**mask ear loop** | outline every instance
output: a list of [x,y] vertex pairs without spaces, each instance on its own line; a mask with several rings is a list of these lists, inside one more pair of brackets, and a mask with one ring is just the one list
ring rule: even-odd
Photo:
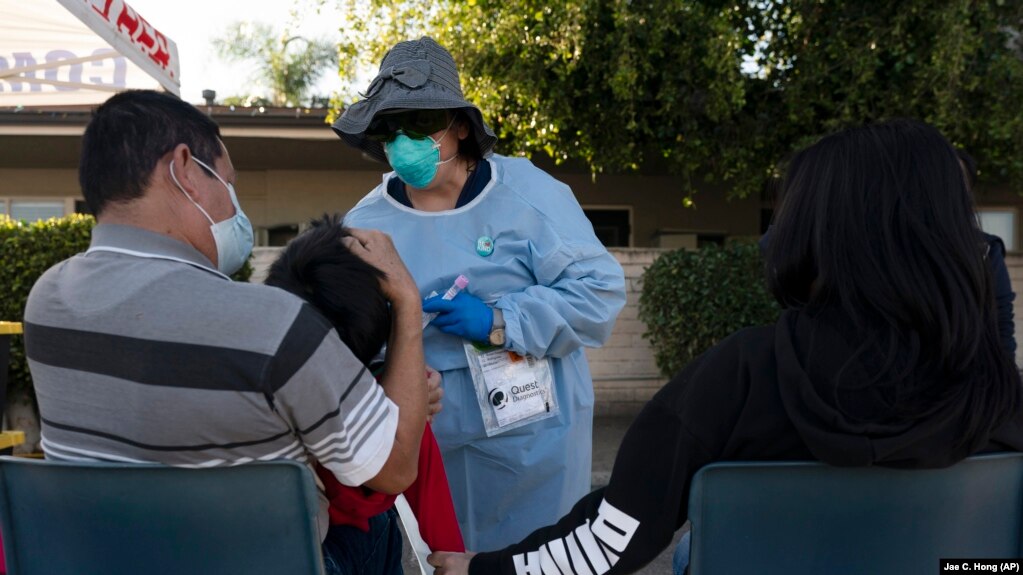
[[[434,142],[433,147],[439,150],[441,146],[441,142],[448,133],[456,118],[457,117],[453,116],[441,137],[437,140],[433,140],[432,136],[430,139]],[[438,161],[435,165],[442,165],[448,163],[458,157],[458,153],[457,148],[455,154],[449,158],[445,160]]]
[[211,226],[216,224],[214,221],[209,215],[195,200],[191,198],[177,179],[174,170],[174,163],[172,159],[170,166],[170,174],[174,182],[178,188],[193,205],[199,209],[206,219],[210,222]]

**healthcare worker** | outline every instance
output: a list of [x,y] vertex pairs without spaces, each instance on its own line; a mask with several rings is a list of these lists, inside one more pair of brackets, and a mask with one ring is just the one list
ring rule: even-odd
[[[457,68],[449,52],[427,37],[397,44],[387,53],[363,100],[350,106],[332,127],[346,143],[389,165],[393,170],[345,217],[344,225],[388,232],[425,298],[424,311],[438,314],[423,333],[427,363],[443,372],[444,408],[434,419],[433,429],[439,443],[467,549],[494,549],[519,540],[538,526],[553,522],[590,489],[593,388],[584,348],[603,345],[625,300],[623,269],[601,244],[570,189],[524,159],[491,154],[496,138],[478,109],[463,98]],[[467,277],[469,285],[451,300],[429,296],[433,292],[444,294],[460,274]],[[504,366],[481,375],[470,371],[468,361],[485,367]],[[504,349],[532,359],[517,362]],[[488,343],[496,352],[479,351]]]

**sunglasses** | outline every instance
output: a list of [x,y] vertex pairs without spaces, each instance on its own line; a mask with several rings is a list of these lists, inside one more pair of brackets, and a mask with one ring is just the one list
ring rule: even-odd
[[378,142],[392,142],[399,130],[409,137],[415,139],[423,139],[428,137],[432,134],[445,129],[449,123],[448,110],[414,110],[400,113],[379,115],[372,120],[365,132],[365,137]]

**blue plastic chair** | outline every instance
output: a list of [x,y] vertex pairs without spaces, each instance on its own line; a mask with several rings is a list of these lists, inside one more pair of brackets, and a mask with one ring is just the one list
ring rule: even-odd
[[323,574],[323,563],[316,521],[318,498],[310,470],[299,462],[279,461],[209,469],[188,469],[154,465],[57,462],[0,457],[0,522],[9,575],[89,575],[188,574],[192,575],[259,574]]
[[689,515],[692,525],[690,575],[755,574],[903,575],[907,573],[939,573],[940,558],[1010,558],[1023,556],[1023,453],[974,456],[950,468],[931,470],[900,470],[884,468],[836,468],[817,463],[717,463],[701,469],[695,476],[691,487]]

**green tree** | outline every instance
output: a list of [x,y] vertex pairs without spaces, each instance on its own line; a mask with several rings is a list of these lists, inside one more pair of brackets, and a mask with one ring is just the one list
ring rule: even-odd
[[1023,23],[1023,2],[1004,0],[949,0],[941,2],[914,0],[887,2],[827,0],[772,0],[746,4],[739,21],[744,21],[760,43],[758,62],[764,72],[748,81],[746,118],[769,118],[770,126],[759,121],[750,143],[764,150],[764,162],[779,158],[817,135],[850,125],[894,117],[916,117],[937,126],[955,144],[963,147],[979,159],[982,180],[1012,183],[1017,191],[1023,191],[1023,115],[1019,114],[1023,82],[1023,67],[1017,33]]
[[378,62],[388,47],[397,41],[429,33],[450,49],[459,64],[466,96],[478,104],[499,134],[505,154],[545,152],[558,162],[574,159],[586,162],[594,172],[636,170],[645,162],[667,162],[675,172],[692,179],[719,154],[718,143],[729,140],[713,134],[735,123],[734,115],[742,111],[744,86],[735,54],[743,36],[731,26],[730,15],[695,2],[660,1],[631,3],[588,0],[553,3],[535,0],[439,2],[426,9],[420,3],[344,0],[346,10],[364,10],[359,26],[342,29],[341,78],[352,82],[354,69],[365,69],[367,59]]
[[313,101],[310,97],[310,91],[318,78],[325,72],[337,65],[336,47],[331,42],[291,35],[287,29],[278,34],[269,24],[246,22],[235,22],[226,29],[224,36],[212,40],[214,47],[222,58],[234,61],[247,61],[257,63],[259,80],[268,91],[263,95],[240,94],[225,98],[225,103],[252,105],[295,106],[308,105]]
[[[595,172],[665,169],[679,176],[687,197],[700,181],[725,181],[734,195],[758,192],[786,154],[818,135],[848,125],[899,116],[917,117],[934,124],[978,158],[982,178],[1012,182],[1023,191],[1023,115],[1018,113],[1023,74],[1017,35],[1023,21],[1023,2],[1004,0],[902,0],[886,3],[863,0],[649,0],[568,0],[556,3],[534,0],[441,0],[428,4],[414,1],[336,0],[353,19],[342,26],[340,75],[349,86],[365,88],[388,46],[427,33],[449,48],[459,64],[467,97],[478,104],[499,134],[503,153],[546,153],[557,161],[581,160]],[[338,108],[360,97],[351,88],[334,102]]]

